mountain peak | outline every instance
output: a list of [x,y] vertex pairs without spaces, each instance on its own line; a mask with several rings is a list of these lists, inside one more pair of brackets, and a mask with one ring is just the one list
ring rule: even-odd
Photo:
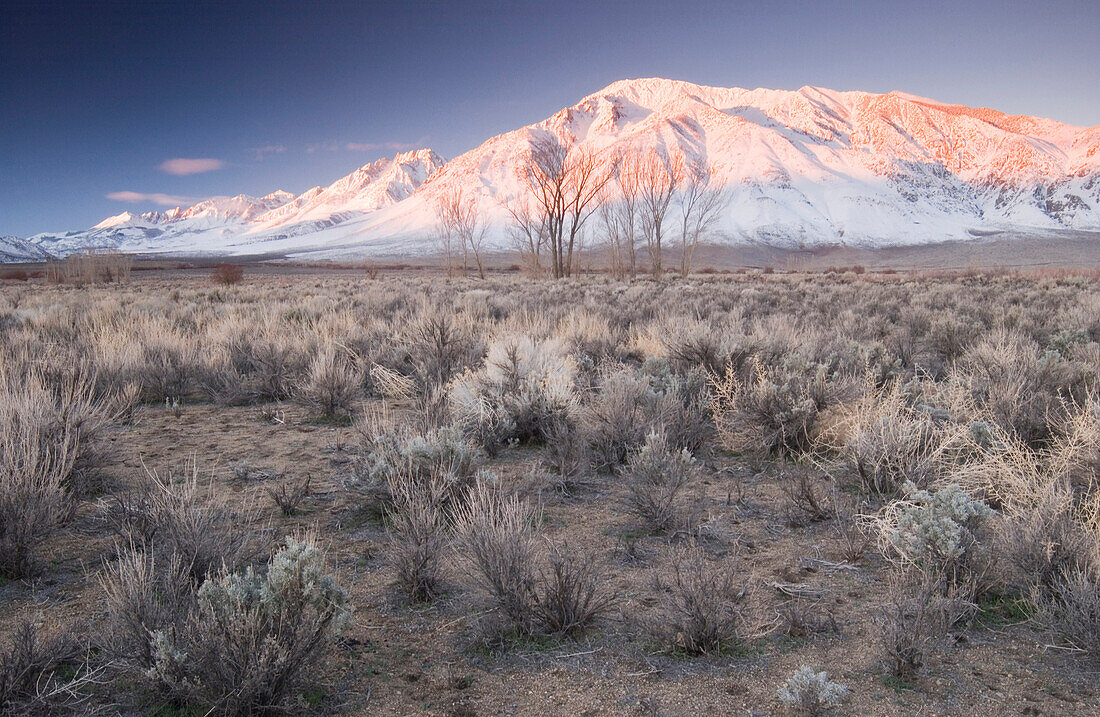
[[97,230],[108,229],[124,225],[133,224],[141,219],[139,215],[136,215],[129,211],[123,211],[122,213],[109,217],[92,227],[92,230]]

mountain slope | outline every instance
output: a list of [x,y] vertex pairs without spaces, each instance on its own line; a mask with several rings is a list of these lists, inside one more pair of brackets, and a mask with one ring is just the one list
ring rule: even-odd
[[85,248],[108,248],[126,252],[227,253],[240,238],[260,234],[270,237],[272,231],[284,237],[311,233],[336,225],[404,199],[423,183],[444,161],[430,149],[396,155],[394,159],[381,159],[364,166],[325,188],[317,187],[298,196],[279,190],[260,198],[243,195],[211,198],[186,209],[179,207],[166,211],[137,214],[126,212],[108,218],[86,231],[35,235],[30,241],[57,254],[65,254]]
[[475,194],[493,227],[489,236],[497,246],[506,246],[507,202],[525,194],[521,169],[534,141],[551,136],[560,142],[597,151],[607,161],[620,152],[656,150],[711,164],[729,199],[712,239],[724,242],[761,241],[785,247],[830,244],[870,246],[912,244],[958,239],[1001,230],[1041,233],[1065,229],[1100,231],[1100,127],[1080,128],[1044,118],[1008,115],[989,109],[950,105],[899,92],[884,94],[805,87],[795,91],[707,87],[663,78],[619,81],[538,123],[502,134],[445,164],[428,149],[369,164],[326,188],[315,188],[297,197],[264,197],[278,206],[216,224],[207,213],[205,225],[181,218],[197,209],[175,210],[180,216],[162,219],[132,216],[51,242],[50,236],[35,239],[64,252],[81,243],[110,242],[129,250],[314,253],[330,255],[427,251],[439,196],[458,187]]
[[4,237],[0,236],[0,263],[40,262],[52,258],[50,254],[37,244],[17,237],[11,236]]

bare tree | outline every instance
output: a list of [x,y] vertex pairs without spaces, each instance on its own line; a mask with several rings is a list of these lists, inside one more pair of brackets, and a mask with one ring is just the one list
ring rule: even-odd
[[662,259],[665,218],[684,175],[682,155],[661,155],[655,150],[638,160],[637,175],[641,229],[646,238],[652,273],[656,276],[660,276],[662,272]]
[[638,223],[638,197],[640,192],[639,171],[639,157],[635,154],[624,157],[620,162],[617,173],[617,182],[622,201],[621,207],[623,222],[624,240],[627,246],[629,258],[630,275],[633,280],[637,274],[637,261],[636,252],[639,228]]
[[446,243],[449,248],[456,242],[461,245],[463,256],[463,274],[467,272],[469,255],[472,254],[478,269],[479,277],[484,279],[483,248],[487,227],[482,220],[479,201],[477,196],[459,186],[445,192],[439,199],[438,214],[438,222],[441,236],[448,237]]
[[554,278],[563,278],[572,275],[574,253],[577,247],[583,225],[597,209],[604,189],[612,177],[614,162],[606,162],[592,152],[578,147],[570,149],[553,137],[548,136],[533,142],[525,173],[534,201],[534,209],[546,231],[547,244],[550,251],[551,273]]
[[615,163],[613,174],[618,195],[615,201],[604,200],[601,204],[600,213],[602,223],[606,232],[611,253],[612,269],[617,278],[622,278],[628,267],[630,277],[635,278],[637,270],[637,259],[636,252],[640,223],[638,202],[642,162],[638,154],[626,152],[621,154]]
[[728,195],[715,183],[713,166],[705,162],[700,162],[688,171],[680,197],[681,223],[681,261],[680,272],[682,277],[686,278],[690,272],[693,256],[698,246],[710,230],[728,200]]
[[458,241],[449,209],[450,197],[447,193],[440,197],[436,205],[436,218],[434,236],[434,241],[443,259],[447,275],[453,275],[455,267],[454,256]]
[[621,203],[609,202],[605,201],[601,203],[598,213],[606,240],[609,256],[610,269],[613,277],[621,280],[626,275],[625,258],[625,246],[626,240],[623,222]]
[[526,195],[506,201],[503,205],[513,219],[509,232],[513,248],[520,256],[526,270],[531,275],[540,276],[544,273],[541,260],[542,254],[548,243],[548,227],[545,214],[532,206],[532,198]]

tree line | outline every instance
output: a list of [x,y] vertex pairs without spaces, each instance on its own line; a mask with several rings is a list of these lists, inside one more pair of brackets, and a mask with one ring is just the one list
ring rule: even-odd
[[[512,247],[521,256],[528,272],[557,279],[571,277],[577,265],[577,258],[587,235],[596,234],[595,244],[606,250],[610,271],[618,278],[633,277],[646,270],[659,277],[667,270],[663,263],[665,248],[679,248],[679,273],[685,277],[691,270],[693,256],[698,246],[706,240],[729,197],[715,181],[714,167],[706,161],[688,161],[683,155],[657,151],[620,151],[612,155],[577,146],[569,147],[551,135],[533,140],[518,173],[525,191],[502,202],[511,219],[509,230]],[[460,256],[464,275],[472,263],[483,278],[487,226],[479,196],[460,186],[443,193],[436,202],[436,241],[449,273],[456,272]]]

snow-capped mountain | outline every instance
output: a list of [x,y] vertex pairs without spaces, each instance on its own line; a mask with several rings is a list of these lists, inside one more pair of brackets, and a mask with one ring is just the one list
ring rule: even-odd
[[355,217],[374,211],[406,199],[444,164],[443,158],[429,148],[400,154],[392,159],[384,158],[364,166],[324,188],[316,187],[257,218],[254,231],[301,235],[336,225]]
[[624,152],[655,150],[710,164],[729,198],[711,240],[718,242],[761,241],[782,246],[849,244],[869,246],[923,243],[966,238],[1000,230],[1041,233],[1056,230],[1100,231],[1100,127],[1080,128],[1051,120],[944,103],[899,92],[884,94],[805,87],[796,91],[707,87],[663,78],[619,81],[540,122],[495,137],[445,164],[428,149],[369,164],[325,188],[316,187],[297,197],[278,192],[258,200],[243,196],[205,202],[185,210],[113,217],[86,231],[31,239],[61,254],[86,245],[109,245],[128,251],[321,254],[407,253],[428,250],[439,196],[458,186],[479,196],[495,244],[506,246],[507,202],[524,194],[523,167],[533,142],[551,136],[568,146],[589,149],[607,161]]
[[187,247],[201,238],[206,243],[229,241],[235,236],[246,231],[256,218],[291,201],[295,195],[282,191],[277,191],[260,198],[241,194],[233,197],[217,197],[205,200],[186,209],[179,207],[163,212],[149,212],[137,214],[127,211],[105,219],[88,230],[59,234],[42,234],[33,236],[29,240],[57,255],[63,255],[86,248],[115,249],[128,252],[175,251],[187,252]]
[[25,262],[35,262],[44,261],[53,257],[38,244],[13,236],[0,237],[0,263]]
[[282,236],[309,234],[356,218],[406,198],[443,164],[442,158],[431,150],[425,149],[378,160],[362,167],[325,188],[316,187],[298,196],[279,190],[259,198],[242,194],[232,197],[215,197],[186,208],[177,207],[168,211],[137,214],[126,212],[108,218],[86,231],[36,235],[27,241],[61,255],[87,248],[107,248],[136,253],[233,253],[232,246],[241,239],[277,233]]

